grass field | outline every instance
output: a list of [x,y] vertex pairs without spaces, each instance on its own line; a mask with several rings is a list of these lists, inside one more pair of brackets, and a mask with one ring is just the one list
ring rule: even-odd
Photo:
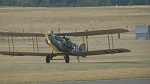
[[[125,7],[108,7],[78,8],[24,8],[14,7],[10,8],[8,7],[4,8],[0,8],[0,31],[6,31],[4,30],[15,32],[47,32],[48,30],[52,30],[57,33],[60,27],[60,32],[69,32],[90,30],[95,30],[106,29],[115,28],[122,28],[127,29],[131,32],[127,33],[121,34],[121,39],[118,39],[118,35],[114,35],[114,44],[115,48],[126,48],[131,50],[133,52],[127,53],[110,55],[92,56],[85,58],[80,59],[81,63],[77,63],[76,57],[70,57],[72,61],[68,64],[65,63],[64,60],[52,60],[51,64],[45,64],[45,57],[16,57],[0,55],[0,84],[6,84],[10,83],[11,84],[30,83],[47,82],[70,81],[81,81],[92,80],[113,79],[136,78],[150,78],[150,41],[143,40],[143,41],[139,40],[135,40],[135,26],[142,25],[150,25],[150,6],[129,6]],[[104,49],[108,49],[107,36],[103,35],[104,36],[99,36],[89,37],[89,49],[92,50]],[[15,37],[15,51],[33,51],[31,38],[25,38],[24,42],[23,38]],[[43,38],[38,38],[39,42],[40,52],[51,52],[51,50],[45,43]],[[0,51],[8,51],[7,37],[0,36]],[[71,40],[79,45],[82,42],[81,37],[77,38],[71,36]],[[56,57],[56,59],[60,59],[64,57]]]

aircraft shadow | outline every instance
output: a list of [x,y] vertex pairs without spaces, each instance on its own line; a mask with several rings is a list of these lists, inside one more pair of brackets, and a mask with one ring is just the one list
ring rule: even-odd
[[[112,63],[116,64],[119,63],[132,64],[137,64],[141,62],[136,62],[124,61],[120,61],[108,62],[83,62],[81,61],[80,63],[99,63],[104,64],[109,63],[113,64]],[[71,62],[73,63],[77,63],[79,62]]]

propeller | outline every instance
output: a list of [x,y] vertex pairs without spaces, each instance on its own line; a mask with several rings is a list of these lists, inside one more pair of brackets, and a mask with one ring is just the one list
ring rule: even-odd
[[46,42],[52,49],[52,51],[56,51],[57,53],[58,50],[51,42],[49,38],[49,34],[50,35],[53,33],[51,31],[47,31],[49,32],[45,33]]
[[46,37],[47,44],[51,45],[51,40],[50,42],[49,36],[51,33],[51,31],[47,31],[49,32],[45,33],[45,39]]

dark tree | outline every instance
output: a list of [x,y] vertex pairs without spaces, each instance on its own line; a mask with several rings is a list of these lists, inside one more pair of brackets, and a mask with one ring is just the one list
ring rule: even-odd
[[89,6],[87,7],[100,6],[113,6],[117,5],[121,6],[132,5],[150,5],[150,0],[0,0],[0,6],[14,6],[29,7],[85,7]]

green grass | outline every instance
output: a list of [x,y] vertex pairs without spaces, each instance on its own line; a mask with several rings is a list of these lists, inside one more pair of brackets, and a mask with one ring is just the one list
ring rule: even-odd
[[[68,64],[65,63],[64,60],[52,60],[50,64],[45,64],[45,57],[16,57],[6,56],[0,55],[0,83],[5,84],[27,83],[46,82],[68,81],[89,80],[117,79],[128,78],[150,78],[150,51],[149,53],[150,45],[150,41],[139,41],[135,40],[135,26],[140,25],[150,25],[150,6],[131,6],[127,7],[109,7],[79,8],[0,8],[0,31],[4,31],[4,30],[16,32],[23,32],[23,28],[27,32],[46,32],[49,30],[53,30],[57,32],[59,27],[62,32],[85,31],[86,29],[91,30],[109,29],[110,27],[115,28],[122,28],[127,29],[127,25],[130,33],[121,34],[121,39],[118,39],[117,35],[113,35],[114,37],[114,44],[115,48],[126,48],[132,51],[129,53],[110,55],[92,56],[85,58],[80,58],[81,63],[78,63],[75,57],[71,57],[71,62]],[[89,50],[97,50],[108,49],[107,38],[103,40],[103,38],[108,36],[97,36],[93,37],[89,37]],[[15,38],[14,37],[15,51],[33,51],[32,46],[32,41],[26,39],[31,39],[26,37],[24,42],[22,38],[17,38],[19,37]],[[39,47],[40,52],[51,52],[51,50],[45,43],[45,38],[38,38],[39,42]],[[0,37],[0,51],[8,51],[7,37],[3,37],[4,41],[1,41],[1,35]],[[71,40],[76,43],[80,45],[82,41],[76,42],[81,38],[72,38]],[[57,57],[58,59],[64,57]]]

